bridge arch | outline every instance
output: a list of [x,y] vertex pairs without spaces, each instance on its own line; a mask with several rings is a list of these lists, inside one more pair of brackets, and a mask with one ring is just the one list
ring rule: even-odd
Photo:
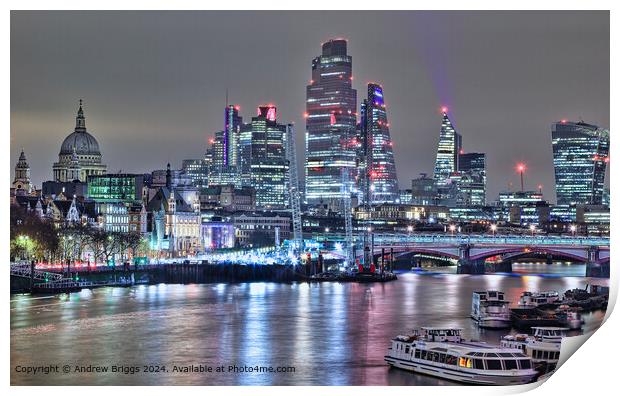
[[585,250],[581,256],[580,254],[552,248],[540,247],[531,248],[515,247],[513,248],[509,248],[490,250],[473,255],[470,255],[470,260],[484,260],[488,258],[500,255],[508,255],[510,256],[505,258],[513,259],[523,257],[530,255],[541,254],[552,255],[558,257],[562,257],[584,263],[588,262],[587,253]]

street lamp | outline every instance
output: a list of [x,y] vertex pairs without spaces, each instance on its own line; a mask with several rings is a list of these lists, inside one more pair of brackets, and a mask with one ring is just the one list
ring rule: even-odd
[[533,237],[534,235],[535,229],[536,231],[536,226],[534,224],[530,224],[529,228],[531,232],[531,236]]
[[456,226],[453,224],[452,223],[449,227],[450,232],[451,230],[451,235],[454,236],[454,231],[456,230]]
[[413,230],[413,226],[409,225],[408,224],[407,229],[409,236],[410,236]]
[[577,227],[573,224],[574,225],[570,225],[570,230],[571,232],[573,237],[575,237],[575,232],[576,234]]
[[491,224],[490,228],[492,232],[494,238],[495,238],[495,234],[497,229],[497,225],[495,224]]

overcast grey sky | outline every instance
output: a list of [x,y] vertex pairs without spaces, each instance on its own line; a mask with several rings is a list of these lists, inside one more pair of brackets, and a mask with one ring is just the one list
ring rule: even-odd
[[256,105],[269,102],[276,103],[281,122],[296,122],[299,157],[303,151],[305,90],[311,71],[311,60],[320,53],[321,42],[333,37],[348,38],[359,102],[369,80],[383,83],[401,188],[410,188],[410,180],[422,172],[432,173],[440,127],[439,106],[448,105],[455,126],[463,136],[464,151],[487,152],[489,200],[495,199],[499,191],[519,182],[513,166],[519,161],[527,163],[526,185],[532,189],[541,183],[549,199],[554,200],[550,124],[560,119],[583,120],[609,128],[609,12],[411,12],[318,11],[314,12],[11,12],[11,167],[15,166],[20,148],[25,148],[36,186],[52,178],[52,167],[64,138],[73,130],[78,99],[83,97],[88,130],[98,139],[108,171],[143,172],[164,168],[167,161],[179,168],[183,158],[201,158],[214,131],[222,129],[226,87],[232,102],[240,104],[245,120],[255,115]]

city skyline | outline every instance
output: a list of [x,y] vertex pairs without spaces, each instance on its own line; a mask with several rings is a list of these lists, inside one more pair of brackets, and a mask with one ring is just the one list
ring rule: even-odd
[[[608,28],[607,13],[546,13],[546,18],[532,14],[522,19],[540,36],[535,44],[530,30],[520,42],[508,41],[504,47],[515,52],[507,58],[523,69],[516,77],[499,66],[478,65],[482,72],[472,72],[471,60],[458,64],[458,70],[450,69],[457,55],[450,50],[457,43],[479,52],[482,43],[473,42],[491,22],[493,13],[405,13],[406,17],[392,13],[372,13],[379,25],[391,20],[418,22],[416,30],[433,22],[451,20],[450,34],[430,34],[440,27],[432,24],[429,34],[412,36],[413,43],[405,42],[390,33],[395,48],[382,48],[383,57],[372,56],[384,42],[348,28],[354,18],[334,12],[345,20],[344,32],[353,61],[353,87],[364,92],[367,81],[378,80],[389,92],[388,115],[401,188],[410,188],[410,180],[422,172],[431,174],[440,126],[440,105],[448,105],[450,116],[463,137],[465,152],[487,152],[488,170],[488,200],[492,201],[510,183],[518,190],[518,175],[514,168],[516,161],[527,163],[526,188],[532,190],[542,183],[546,198],[555,201],[550,125],[564,118],[576,121],[580,119],[607,128],[609,124],[609,66],[604,62],[592,65],[586,54],[608,57]],[[201,157],[215,131],[221,130],[225,88],[230,87],[230,102],[241,104],[240,116],[249,117],[258,105],[271,102],[278,106],[279,119],[296,122],[298,158],[303,159],[304,85],[308,83],[308,69],[320,43],[337,34],[306,32],[303,24],[304,37],[284,63],[278,60],[270,46],[262,47],[266,59],[258,58],[257,63],[271,65],[272,72],[264,73],[264,79],[255,85],[248,79],[255,73],[248,64],[233,65],[234,77],[201,76],[195,84],[177,74],[186,68],[195,73],[195,61],[151,68],[141,57],[164,56],[166,49],[197,57],[201,55],[170,46],[163,36],[149,42],[149,50],[137,51],[139,56],[124,52],[130,45],[111,48],[108,34],[94,35],[79,28],[91,19],[87,12],[66,20],[66,31],[51,29],[49,22],[34,13],[14,13],[12,26],[11,167],[15,164],[23,146],[31,167],[33,181],[39,188],[43,181],[52,179],[51,166],[57,157],[58,142],[71,131],[77,98],[84,97],[89,129],[100,143],[104,163],[110,164],[108,171],[145,172],[163,168],[167,162],[180,169],[182,159]],[[87,51],[74,66],[61,69],[53,64],[76,54],[84,45],[110,53],[125,53],[114,65],[92,65],[98,54]],[[555,37],[547,19],[559,29],[568,19],[572,23],[580,23],[582,35],[570,45],[582,55],[577,59],[566,52],[562,37]],[[175,13],[165,18],[174,28],[171,34],[175,36],[181,30],[202,28],[199,22],[217,19],[206,13],[187,15]],[[104,11],[98,18],[125,28],[136,13],[117,17]],[[496,34],[507,39],[510,29],[519,25],[519,16],[504,14],[505,28]],[[515,58],[526,46],[530,54],[529,62],[544,70],[532,74],[531,67]],[[133,40],[139,39],[152,28],[148,18],[135,26]],[[413,62],[405,67],[390,61],[395,49],[407,48],[406,43],[413,45],[397,59]],[[141,96],[134,87],[159,79],[163,85],[146,89]],[[50,35],[44,39],[26,38],[24,27],[30,34],[45,29]],[[291,45],[283,36],[273,36],[280,40],[274,51],[279,52]],[[61,57],[37,49],[37,44],[58,49]],[[175,72],[171,80],[161,79],[166,67]],[[550,74],[543,72],[558,62],[563,66]],[[243,43],[236,53],[243,56],[249,44]],[[520,84],[523,92],[510,92],[513,84]],[[167,109],[159,106],[170,105],[162,96],[178,103]],[[67,18],[64,14],[48,15],[51,20]],[[160,13],[151,13],[152,18],[162,23]],[[505,87],[492,92],[488,84]],[[329,15],[322,24],[334,26]],[[270,18],[264,13],[255,13],[259,19]],[[443,40],[445,45],[433,48],[432,44]],[[146,75],[135,80],[135,73],[141,71]],[[487,95],[468,97],[479,90]],[[178,25],[184,18],[187,26],[181,29]],[[236,13],[237,17],[245,18],[249,13]],[[361,20],[369,15],[354,13]],[[547,83],[544,90],[540,90],[540,81]],[[493,139],[500,129],[502,139]],[[212,45],[206,34],[201,39]],[[494,57],[503,57],[494,48]],[[544,139],[545,145],[531,139]],[[311,20],[318,14],[308,13]],[[44,71],[39,65],[51,66]]]

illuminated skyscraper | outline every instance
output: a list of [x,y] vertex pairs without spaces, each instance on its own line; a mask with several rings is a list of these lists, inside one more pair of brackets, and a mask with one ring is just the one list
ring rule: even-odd
[[258,115],[252,118],[251,123],[242,125],[239,142],[239,158],[241,182],[243,186],[255,187],[256,193],[256,207],[263,209],[283,209],[288,207],[288,193],[287,184],[288,162],[286,155],[287,125],[277,123],[276,112],[276,107],[268,105],[258,107]]
[[[393,144],[390,136],[383,91],[382,87],[375,83],[368,83],[368,97],[363,101],[360,114],[361,118],[360,125],[361,153],[359,162],[365,165],[361,166],[365,169],[365,175],[359,175],[362,182],[361,190],[364,190],[364,179],[367,178],[369,193],[369,198],[371,203],[395,203],[398,198],[398,185],[393,150]],[[371,164],[366,168],[365,163]]]
[[239,143],[242,124],[242,118],[239,114],[239,105],[227,105],[225,109],[224,125],[224,129],[215,133],[215,137],[212,141],[212,151],[213,157],[211,167],[209,174],[209,186],[224,185],[231,185],[240,186],[239,151]]
[[238,151],[239,138],[242,122],[242,117],[238,115],[240,107],[237,105],[228,105],[225,110],[224,135],[224,149],[225,147],[223,163],[229,166],[238,166]]
[[459,185],[459,192],[463,198],[461,204],[465,206],[482,206],[486,205],[486,155],[483,153],[461,153],[458,158],[458,168],[461,178]]
[[583,122],[574,123],[563,120],[552,124],[552,139],[557,205],[588,204],[601,205],[603,200],[605,172],[609,154],[609,131]]
[[356,90],[352,88],[352,57],[347,55],[347,40],[335,39],[323,43],[321,55],[312,60],[312,79],[307,87],[306,98],[306,149],[305,172],[305,200],[310,206],[322,202],[339,207],[346,191],[352,191],[351,185],[348,189],[342,189],[343,172],[348,172],[350,183],[354,183],[356,166],[356,148],[354,143],[356,126],[356,109],[357,97]]
[[442,122],[434,172],[433,177],[438,188],[449,184],[450,175],[458,170],[458,156],[460,152],[462,144],[461,135],[457,133],[447,113],[447,108],[442,107]]

